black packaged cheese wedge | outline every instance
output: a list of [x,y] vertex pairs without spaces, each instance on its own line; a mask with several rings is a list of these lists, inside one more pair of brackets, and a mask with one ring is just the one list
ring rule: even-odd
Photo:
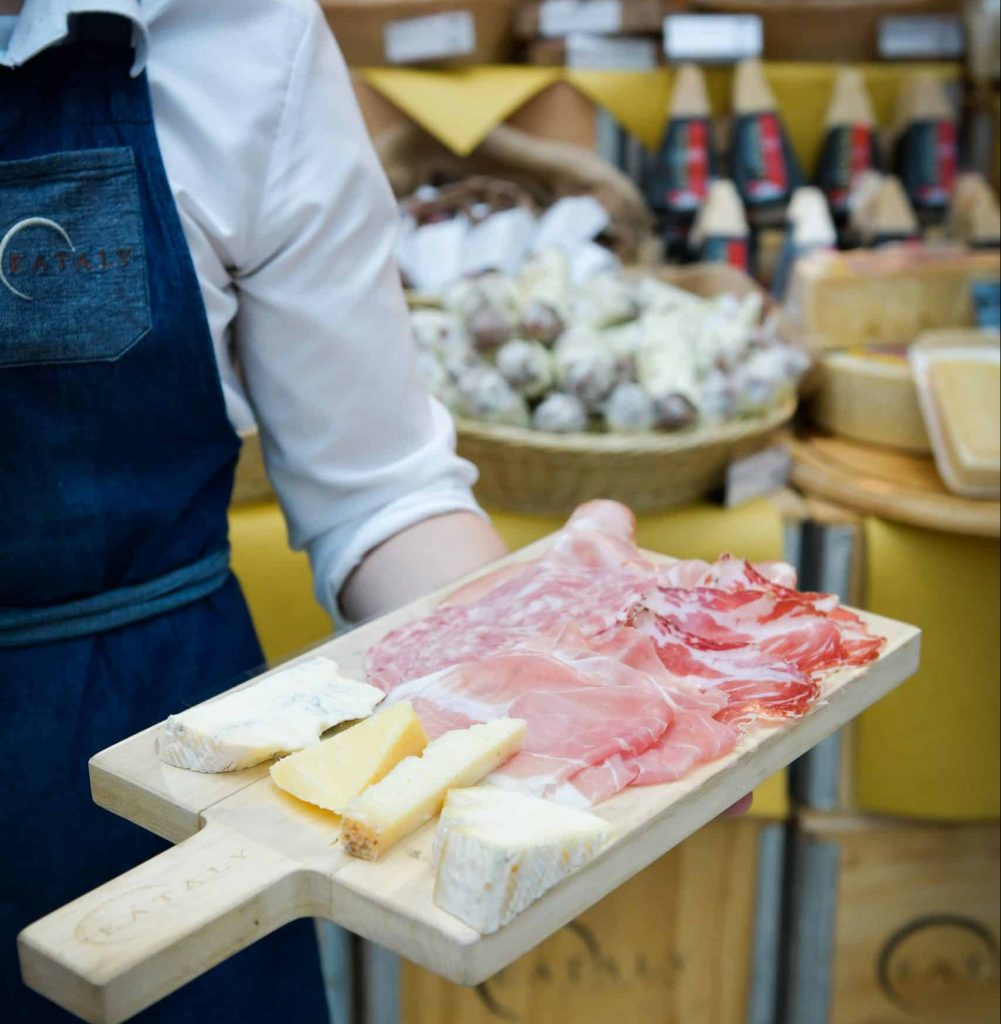
[[803,176],[777,107],[777,103],[766,81],[760,60],[747,60],[738,64],[734,78],[733,107],[735,118],[731,140],[730,168],[732,177],[741,197],[751,213],[780,209],[789,199],[793,191],[803,183]]
[[708,98],[702,72],[696,65],[686,64],[679,69],[675,82],[667,121],[662,142],[651,163],[647,189],[648,202],[658,220],[668,258],[682,256],[695,215],[707,198],[710,179],[718,172]]
[[956,116],[941,81],[930,75],[917,75],[907,87],[901,90],[896,120],[896,137],[894,151],[894,168],[901,181],[911,203],[926,222],[935,222],[945,215],[957,177],[959,161],[959,146]]
[[697,214],[690,236],[690,248],[693,256],[700,261],[725,263],[750,273],[752,261],[751,238],[749,228],[740,197],[733,182],[729,180],[714,180],[710,185],[706,201]]
[[816,180],[826,197],[836,223],[843,224],[847,217],[849,196],[861,176],[867,172],[881,170],[881,157],[874,113],[861,73],[854,69],[841,69],[837,75],[826,117],[826,132],[817,169]]

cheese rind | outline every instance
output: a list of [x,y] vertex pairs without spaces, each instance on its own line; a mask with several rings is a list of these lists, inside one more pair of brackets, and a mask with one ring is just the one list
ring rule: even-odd
[[401,702],[378,711],[369,718],[321,742],[277,761],[270,769],[271,778],[279,787],[297,798],[338,814],[342,813],[348,802],[383,777],[405,757],[419,755],[427,745],[428,738],[411,704]]
[[520,749],[524,738],[526,723],[520,719],[502,718],[446,733],[428,745],[421,756],[405,758],[380,781],[371,786],[346,806],[340,840],[349,854],[365,859],[374,860],[401,839],[439,812],[449,790],[472,785],[506,761]]
[[178,767],[206,773],[230,771],[252,766],[277,755],[299,750],[317,741],[324,730],[342,722],[367,717],[385,695],[378,688],[344,677],[333,660],[318,657],[273,673],[250,686],[167,718],[157,741],[160,760]]
[[491,933],[509,922],[544,893],[592,859],[611,840],[613,828],[594,814],[560,805],[541,798],[488,786],[449,791],[435,836],[433,856],[436,867],[434,903],[483,934]]

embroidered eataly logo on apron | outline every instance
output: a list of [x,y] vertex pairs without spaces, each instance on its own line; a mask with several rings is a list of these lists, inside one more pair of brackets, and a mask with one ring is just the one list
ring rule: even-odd
[[[35,216],[22,219],[13,225],[0,240],[0,283],[16,297],[26,301],[34,301],[34,297],[12,284],[10,277],[22,275],[39,276],[53,273],[103,271],[108,269],[114,257],[123,268],[128,266],[132,256],[132,247],[115,249],[112,258],[105,249],[101,249],[91,256],[84,252],[79,253],[69,235],[61,225],[46,217]],[[10,248],[17,235],[29,228],[44,228],[59,235],[69,250],[60,250],[50,254],[39,253],[32,258]]]

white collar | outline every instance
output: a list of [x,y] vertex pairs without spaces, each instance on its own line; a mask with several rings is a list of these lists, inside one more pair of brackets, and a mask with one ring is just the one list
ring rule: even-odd
[[145,67],[148,53],[149,37],[146,22],[140,10],[139,0],[25,0],[6,51],[0,53],[0,65],[16,67],[26,62],[39,53],[64,41],[69,33],[69,15],[87,12],[117,14],[129,19],[133,25],[132,41],[135,57],[131,71],[134,76],[140,74]]

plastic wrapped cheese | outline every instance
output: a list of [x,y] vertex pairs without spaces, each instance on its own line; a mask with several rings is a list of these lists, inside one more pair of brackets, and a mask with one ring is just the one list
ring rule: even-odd
[[524,398],[516,392],[496,369],[486,366],[477,366],[465,371],[458,380],[459,408],[464,414],[486,422],[519,426],[527,426],[530,420],[528,408]]
[[563,253],[553,248],[536,253],[522,265],[517,278],[517,294],[521,309],[525,310],[534,302],[542,303],[553,309],[564,322],[568,319],[571,302],[571,284],[569,262]]
[[634,319],[640,314],[640,304],[629,281],[618,274],[600,274],[589,279],[586,285],[575,293],[572,310],[573,318],[576,322],[600,329]]
[[554,392],[542,401],[533,412],[532,425],[535,430],[556,433],[572,433],[584,431],[588,424],[588,411],[583,402],[575,396],[560,392]]
[[597,332],[585,330],[577,330],[565,333],[557,344],[555,351],[555,366],[557,383],[560,389],[581,399],[591,412],[599,411],[601,403],[611,391],[620,378],[618,362],[613,354],[602,342]]
[[512,387],[528,398],[534,398],[543,395],[552,385],[555,377],[553,356],[541,343],[524,339],[513,339],[501,347],[496,354],[496,367]]
[[653,400],[638,383],[624,382],[616,386],[606,401],[603,410],[605,422],[610,431],[620,433],[639,433],[649,431],[654,427],[656,416]]

